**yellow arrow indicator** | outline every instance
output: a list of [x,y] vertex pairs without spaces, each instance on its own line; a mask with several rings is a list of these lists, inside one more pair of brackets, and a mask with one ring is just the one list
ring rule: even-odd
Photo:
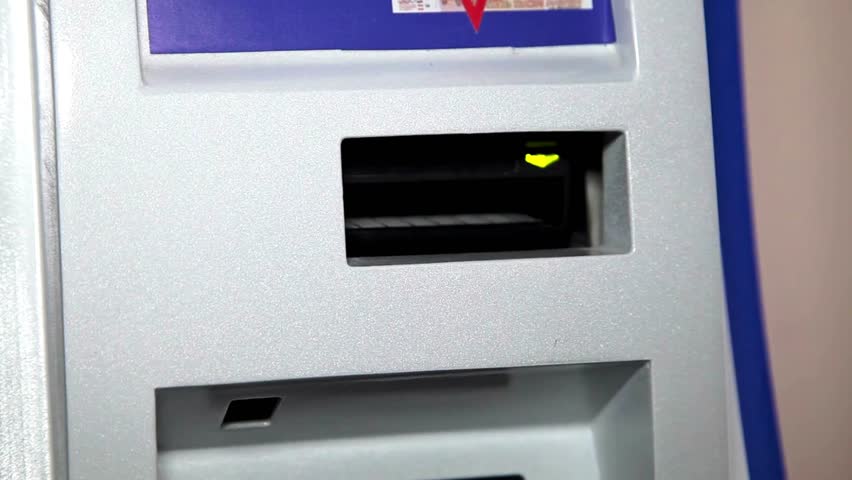
[[530,164],[539,168],[546,168],[560,160],[560,154],[526,154],[525,159],[526,163]]

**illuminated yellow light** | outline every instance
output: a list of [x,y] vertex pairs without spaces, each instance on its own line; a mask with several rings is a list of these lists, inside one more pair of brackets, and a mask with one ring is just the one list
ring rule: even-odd
[[560,160],[560,154],[526,154],[525,159],[526,163],[530,164],[539,168],[546,168]]

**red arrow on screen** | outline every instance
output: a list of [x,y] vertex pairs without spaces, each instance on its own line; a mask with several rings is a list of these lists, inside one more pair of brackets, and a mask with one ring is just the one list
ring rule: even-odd
[[463,5],[476,32],[478,32],[483,18],[487,2],[487,0],[462,0]]

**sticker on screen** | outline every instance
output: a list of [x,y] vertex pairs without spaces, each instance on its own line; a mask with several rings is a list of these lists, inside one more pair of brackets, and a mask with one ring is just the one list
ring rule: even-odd
[[466,12],[475,31],[479,32],[484,15],[488,11],[502,12],[548,10],[591,9],[593,0],[392,0],[393,9],[394,13],[433,13]]
[[392,0],[393,13],[431,13],[454,12],[464,12],[468,10],[465,4],[470,3],[475,7],[485,4],[485,10],[489,12],[506,11],[540,10],[557,9],[593,9],[593,0]]

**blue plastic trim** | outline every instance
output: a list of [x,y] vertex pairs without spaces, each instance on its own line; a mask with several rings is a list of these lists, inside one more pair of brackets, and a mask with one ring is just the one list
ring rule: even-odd
[[751,480],[773,480],[786,478],[777,423],[764,329],[752,220],[746,129],[744,117],[738,5],[738,0],[704,0],[709,61],[721,240],[731,336],[748,468]]

